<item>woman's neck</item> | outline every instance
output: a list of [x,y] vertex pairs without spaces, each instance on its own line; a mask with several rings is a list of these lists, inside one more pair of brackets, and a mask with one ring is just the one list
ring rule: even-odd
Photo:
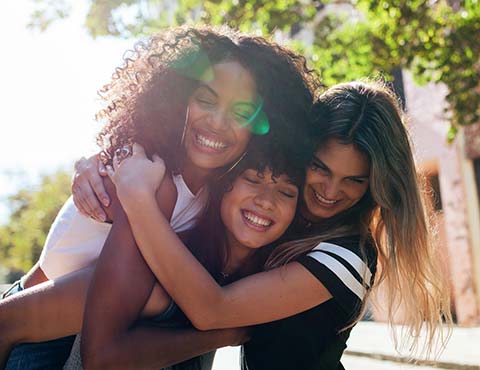
[[223,269],[222,273],[226,275],[232,275],[238,271],[247,264],[256,253],[257,249],[250,248],[240,243],[231,235],[227,232],[227,240],[228,258]]
[[212,174],[213,170],[203,169],[199,168],[189,161],[187,160],[182,167],[181,174],[185,183],[193,194],[195,194],[206,184],[208,177]]

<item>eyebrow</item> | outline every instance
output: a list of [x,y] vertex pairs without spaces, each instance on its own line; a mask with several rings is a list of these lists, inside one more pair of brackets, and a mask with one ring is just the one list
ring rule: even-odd
[[198,89],[203,88],[207,90],[214,95],[216,96],[214,97],[218,97],[218,95],[216,91],[211,87],[208,85],[204,83],[200,83],[199,87],[198,88]]
[[[198,89],[199,89],[203,88],[207,90],[216,97],[218,97],[219,96],[217,92],[211,87],[208,85],[204,83],[200,83],[198,87]],[[250,106],[255,109],[259,106],[256,103],[248,101],[240,101],[234,104],[239,105],[246,105]]]
[[[313,162],[317,165],[318,165],[328,172],[331,173],[332,173],[331,169],[322,161],[316,156],[314,155],[312,159],[312,163]],[[353,176],[346,176],[346,178],[365,179],[369,179],[369,176],[367,175],[355,175]]]

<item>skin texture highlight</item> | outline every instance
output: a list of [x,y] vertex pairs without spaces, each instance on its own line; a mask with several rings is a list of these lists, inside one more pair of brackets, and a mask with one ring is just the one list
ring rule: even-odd
[[368,189],[370,168],[368,157],[357,149],[353,144],[344,144],[334,139],[330,139],[317,150],[310,165],[307,169],[304,191],[304,202],[302,208],[303,215],[310,220],[317,222],[334,216],[354,206],[364,195]]

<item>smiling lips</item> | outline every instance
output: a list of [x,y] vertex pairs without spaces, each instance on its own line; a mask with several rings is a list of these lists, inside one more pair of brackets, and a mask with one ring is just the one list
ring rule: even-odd
[[259,231],[265,231],[274,224],[274,221],[251,211],[246,210],[242,210],[241,212],[244,220],[247,224],[248,225]]
[[228,145],[222,141],[221,141],[216,138],[215,137],[197,132],[195,135],[195,142],[200,146],[207,149],[215,151],[223,151]]
[[341,200],[329,200],[323,197],[317,192],[312,188],[313,193],[316,199],[321,203],[328,206],[332,206],[340,201]]

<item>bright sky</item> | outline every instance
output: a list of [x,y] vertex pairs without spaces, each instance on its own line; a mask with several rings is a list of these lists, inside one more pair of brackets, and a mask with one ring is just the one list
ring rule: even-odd
[[104,38],[93,40],[87,34],[82,24],[88,1],[76,2],[73,18],[55,23],[46,33],[28,30],[26,26],[32,7],[33,0],[17,0],[0,3],[1,79],[0,100],[1,112],[0,125],[1,129],[0,160],[0,223],[5,221],[6,211],[4,199],[22,184],[34,182],[40,173],[49,173],[61,168],[71,168],[73,160],[95,150],[94,137],[99,128],[93,119],[99,102],[96,92],[110,77],[116,66],[120,65],[123,52],[133,45],[133,41]]

